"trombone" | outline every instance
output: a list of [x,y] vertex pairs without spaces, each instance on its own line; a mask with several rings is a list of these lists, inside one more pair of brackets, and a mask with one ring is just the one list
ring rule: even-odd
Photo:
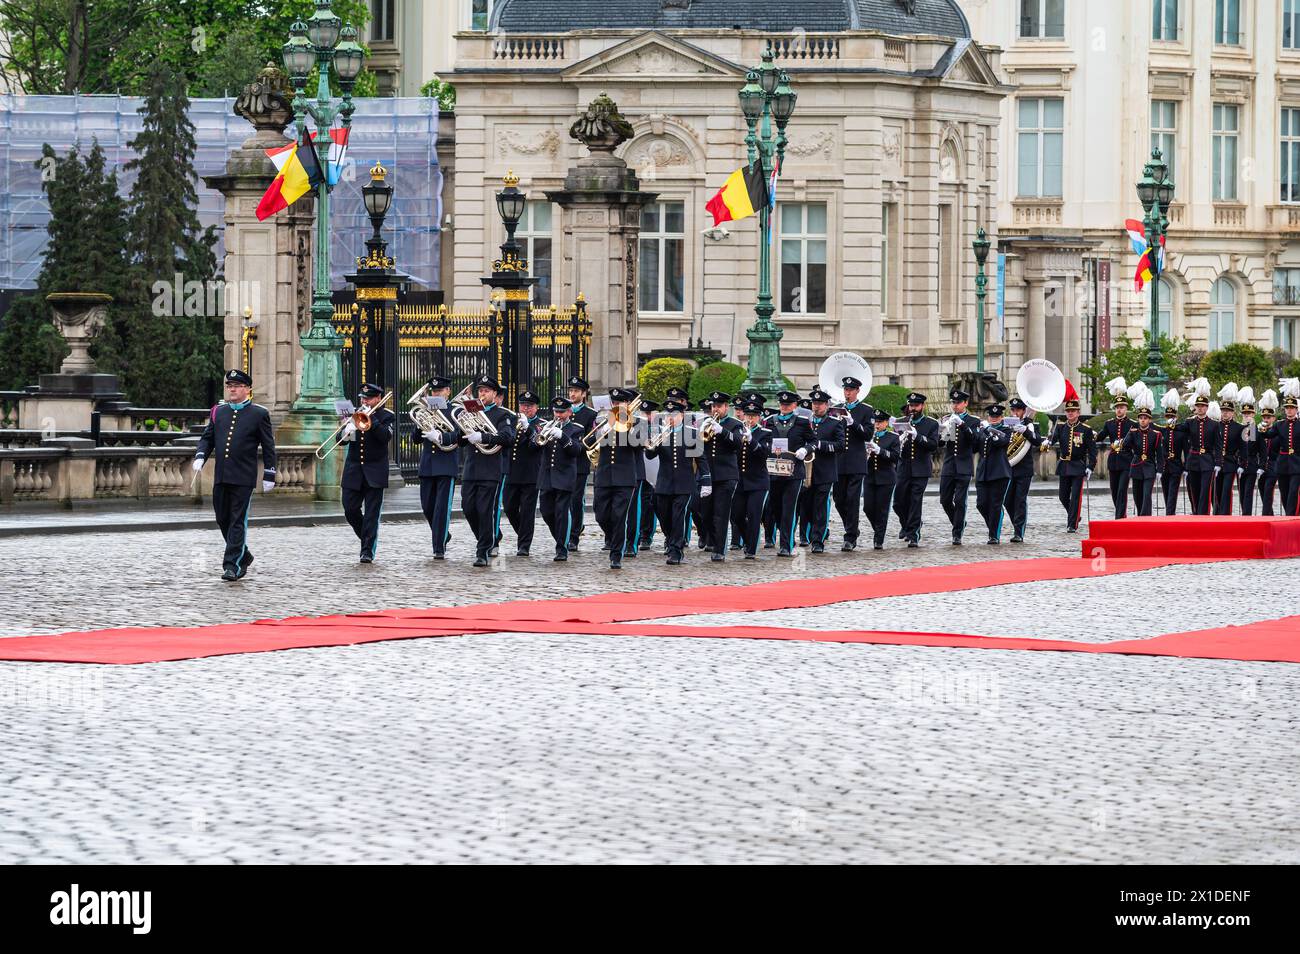
[[390,390],[379,403],[373,407],[365,406],[356,410],[348,417],[343,420],[338,427],[314,452],[317,459],[323,460],[333,453],[343,441],[343,433],[349,424],[354,425],[357,431],[363,433],[369,430],[373,426],[372,416],[375,411],[382,407],[392,399],[394,392]]

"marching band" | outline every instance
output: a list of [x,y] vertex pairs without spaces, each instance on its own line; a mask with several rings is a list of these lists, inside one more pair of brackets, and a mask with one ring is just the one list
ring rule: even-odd
[[[516,556],[530,557],[538,511],[554,543],[554,560],[563,563],[581,542],[587,479],[593,479],[594,517],[612,570],[651,545],[656,526],[663,532],[667,565],[684,563],[693,523],[712,562],[723,562],[730,548],[756,560],[760,544],[787,559],[802,544],[815,554],[825,553],[832,505],[841,516],[844,552],[857,549],[860,513],[871,527],[873,550],[884,549],[891,502],[901,538],[910,549],[921,546],[923,505],[936,451],[941,453],[939,496],[955,545],[962,545],[970,482],[992,546],[1001,543],[1008,516],[1013,544],[1025,542],[1035,451],[1055,450],[1058,493],[1068,533],[1079,531],[1089,481],[1104,449],[1115,518],[1133,514],[1151,517],[1158,477],[1165,515],[1177,515],[1185,476],[1189,514],[1252,515],[1257,490],[1262,514],[1296,516],[1300,498],[1300,379],[1286,379],[1260,396],[1230,383],[1211,401],[1208,380],[1191,381],[1185,398],[1172,388],[1158,400],[1145,384],[1108,381],[1115,414],[1096,431],[1081,419],[1081,398],[1054,366],[1040,359],[1023,367],[1009,408],[991,403],[981,420],[969,412],[970,394],[955,387],[948,395],[951,411],[940,420],[926,414],[927,396],[912,391],[899,419],[860,401],[864,380],[853,373],[811,390],[803,402],[794,391],[780,391],[774,410],[754,391],[733,397],[714,390],[695,413],[683,389],[671,388],[661,409],[631,387],[616,387],[591,405],[590,386],[578,376],[567,380],[567,397],[552,398],[543,417],[539,395],[528,389],[517,395],[517,414],[501,406],[504,388],[490,377],[477,378],[453,399],[450,379],[435,375],[407,403],[421,446],[419,474],[421,508],[430,529],[432,556],[444,560],[458,481],[462,513],[475,543],[474,567],[486,567],[499,550],[503,513],[516,535]],[[215,408],[193,464],[197,472],[209,454],[219,459],[213,506],[227,544],[222,579],[241,580],[252,560],[244,539],[259,448],[264,462],[264,492],[275,482],[274,444],[265,410],[247,401],[252,379],[239,370],[226,374],[228,402]],[[344,515],[359,540],[361,563],[375,561],[397,417],[380,387],[364,384],[355,411],[347,404],[339,428],[317,451],[321,457],[346,444],[341,484]],[[1064,418],[1040,435],[1036,416],[1064,405]],[[1153,423],[1157,406],[1164,409],[1164,424]],[[1179,422],[1179,408],[1185,404],[1193,413]]]

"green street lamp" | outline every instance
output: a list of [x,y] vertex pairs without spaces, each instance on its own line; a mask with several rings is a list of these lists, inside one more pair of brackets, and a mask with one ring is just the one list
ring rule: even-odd
[[[344,25],[330,8],[329,0],[317,0],[315,10],[306,22],[298,21],[291,26],[289,40],[282,48],[282,58],[295,93],[292,104],[300,149],[315,149],[320,169],[328,169],[329,131],[337,117],[347,129],[355,110],[351,92],[365,56],[353,27]],[[293,412],[334,416],[334,401],[342,391],[342,339],[334,330],[332,319],[329,212],[330,185],[323,181],[316,189],[317,231],[310,329],[299,339],[304,350],[301,387]],[[342,103],[335,108],[331,99],[329,77],[332,65],[342,90]],[[305,87],[312,66],[318,67],[318,80],[314,98],[308,98]],[[307,118],[313,120],[317,133],[314,143],[307,135]]]
[[987,293],[987,280],[985,269],[990,247],[985,230],[980,228],[972,244],[977,264],[976,288],[977,304],[977,334],[976,369],[978,374],[983,374],[985,367],[985,304]]
[[1160,149],[1152,149],[1151,160],[1144,165],[1143,176],[1136,188],[1144,210],[1144,223],[1147,245],[1153,250],[1150,310],[1150,336],[1147,368],[1142,379],[1157,397],[1166,388],[1168,379],[1163,370],[1160,344],[1159,309],[1160,286],[1158,265],[1162,239],[1167,233],[1169,223],[1168,212],[1174,190],[1174,182],[1170,177]]
[[[770,183],[773,170],[781,171],[787,143],[786,127],[794,111],[797,99],[788,74],[774,65],[774,54],[770,47],[763,54],[761,65],[748,73],[739,98],[748,129],[746,141],[749,165],[759,171],[765,181]],[[772,208],[769,202],[759,212],[759,282],[755,324],[745,332],[750,344],[747,376],[742,389],[760,392],[771,402],[784,387],[780,356],[780,342],[784,333],[773,320],[775,309],[772,298],[771,259]]]

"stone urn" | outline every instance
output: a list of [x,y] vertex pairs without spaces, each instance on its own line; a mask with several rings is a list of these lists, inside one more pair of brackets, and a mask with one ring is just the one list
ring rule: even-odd
[[61,365],[59,373],[65,375],[83,375],[95,373],[95,364],[89,353],[89,347],[106,319],[108,306],[113,300],[109,294],[90,292],[56,292],[45,296],[54,313],[55,323],[70,348],[70,353]]

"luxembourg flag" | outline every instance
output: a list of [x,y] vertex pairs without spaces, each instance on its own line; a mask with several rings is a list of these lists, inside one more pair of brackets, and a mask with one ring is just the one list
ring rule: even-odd
[[1126,230],[1129,236],[1135,253],[1140,255],[1146,250],[1146,239],[1144,227],[1140,221],[1132,219],[1127,219],[1125,225]]
[[[350,127],[337,127],[329,129],[329,134],[331,141],[327,161],[327,184],[331,187],[335,186],[340,180],[346,159],[350,131]],[[315,140],[316,133],[312,131],[311,136]]]

